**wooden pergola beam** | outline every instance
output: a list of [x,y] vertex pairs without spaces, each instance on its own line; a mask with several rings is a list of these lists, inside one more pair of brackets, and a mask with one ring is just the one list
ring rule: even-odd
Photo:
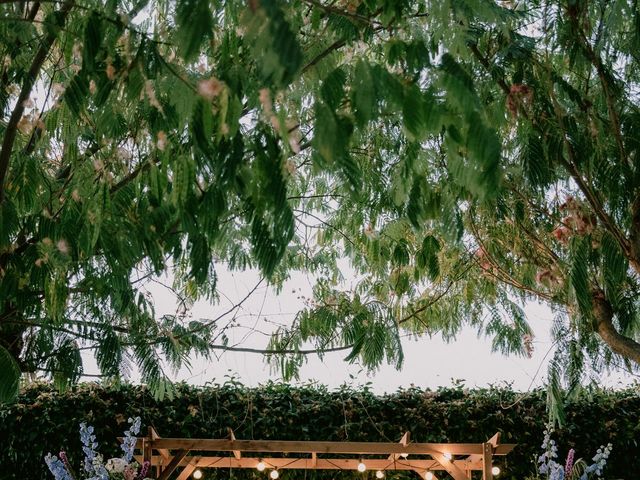
[[192,473],[197,467],[197,461],[198,463],[200,457],[191,457],[189,464],[186,465],[178,476],[176,480],[187,480]]
[[470,476],[453,461],[443,455],[443,454],[437,453],[432,455],[435,460],[456,480],[470,480]]
[[[411,443],[405,446],[397,443],[373,442],[333,442],[311,441],[253,440],[197,439],[177,438],[159,438],[153,442],[153,449],[182,449],[219,452],[224,451],[279,453],[313,453],[322,454],[387,455],[395,453],[405,453],[413,455],[430,455],[434,453],[448,453],[452,455],[483,455],[483,443],[459,443]],[[516,444],[500,444],[494,450],[493,455],[506,455],[514,448]],[[143,439],[138,439],[137,447],[141,448],[143,444]]]
[[[222,468],[255,469],[259,459],[263,461],[269,468],[278,468],[279,470],[294,469],[350,470],[357,470],[360,459],[328,458],[317,458],[315,464],[312,458],[259,458],[243,457],[239,459],[229,456],[203,456],[199,457],[187,457],[181,460],[178,466],[192,465],[196,467],[207,468]],[[446,468],[435,459],[389,461],[388,459],[363,459],[368,470],[399,470],[408,471],[413,470],[422,475],[426,471],[446,471]],[[482,471],[482,464],[469,464],[463,460],[454,460],[451,464],[462,470]],[[163,457],[156,455],[151,458],[151,465],[158,465],[163,461]]]
[[168,480],[170,476],[176,469],[189,452],[188,450],[179,450],[173,457],[167,466],[163,470],[161,474],[159,475],[158,480]]

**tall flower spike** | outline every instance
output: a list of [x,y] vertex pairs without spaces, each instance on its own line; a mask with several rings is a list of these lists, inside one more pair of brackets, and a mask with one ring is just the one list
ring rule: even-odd
[[133,455],[137,439],[136,436],[140,430],[141,420],[139,416],[134,419],[129,418],[129,423],[131,423],[131,427],[126,431],[124,433],[125,437],[122,443],[121,448],[124,453],[123,459],[128,462],[131,462]]
[[573,468],[575,452],[573,448],[569,450],[565,464],[565,477],[568,477],[567,478],[571,475]]
[[45,457],[45,462],[56,480],[73,480],[73,479],[66,468],[63,462],[55,456],[52,456],[49,452]]
[[95,435],[92,434],[94,430],[92,426],[87,426],[84,422],[80,424],[80,436],[83,446],[82,448],[85,455],[84,468],[86,472],[91,473],[95,472],[94,465],[94,461],[96,454],[97,442],[95,442]]

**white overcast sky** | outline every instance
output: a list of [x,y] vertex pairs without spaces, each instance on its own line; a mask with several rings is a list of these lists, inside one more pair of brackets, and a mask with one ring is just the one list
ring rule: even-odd
[[[311,355],[300,373],[300,383],[318,382],[333,388],[345,383],[357,386],[370,382],[373,390],[379,393],[390,392],[413,385],[424,388],[434,388],[451,385],[454,379],[464,380],[467,387],[485,387],[491,385],[511,385],[515,390],[524,391],[544,384],[548,360],[553,354],[549,332],[553,315],[546,306],[533,303],[524,308],[535,334],[533,355],[531,359],[491,352],[490,338],[478,337],[475,330],[468,328],[462,331],[455,342],[446,343],[438,336],[404,340],[405,362],[400,372],[390,365],[384,365],[377,371],[370,374],[357,365],[350,365],[343,361],[348,352],[328,353],[322,361]],[[244,347],[266,348],[269,339],[267,334],[279,323],[286,324],[291,322],[296,312],[304,306],[300,295],[311,296],[311,281],[304,275],[296,273],[279,294],[267,287],[259,288],[236,314],[240,327],[229,331],[229,345],[239,344]],[[172,378],[195,384],[222,383],[230,376],[249,386],[256,386],[269,380],[280,380],[278,373],[271,371],[260,355],[248,353],[218,352],[218,358],[213,360],[193,359],[191,369],[183,368]],[[218,306],[199,301],[192,309],[193,319],[214,318],[244,297],[260,279],[255,271],[230,273],[219,268],[218,288],[222,292]],[[176,306],[174,298],[168,290],[158,284],[151,287],[158,315],[175,312]],[[634,377],[623,373],[602,376],[599,383],[612,387],[619,387],[633,383]],[[97,369],[92,358],[86,357],[85,373],[96,373]],[[135,371],[130,378],[135,382],[140,380]]]

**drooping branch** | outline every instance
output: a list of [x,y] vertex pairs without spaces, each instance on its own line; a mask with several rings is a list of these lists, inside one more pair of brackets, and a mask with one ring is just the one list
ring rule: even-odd
[[[635,252],[629,241],[605,209],[597,194],[583,177],[577,167],[576,155],[573,146],[564,133],[562,137],[568,154],[568,161],[560,156],[559,161],[576,183],[600,221],[603,225],[614,237],[625,255],[636,272],[640,273],[640,245]],[[482,65],[505,94],[509,95],[510,87],[502,77],[494,75],[489,60],[481,53],[476,44],[470,44],[469,48],[476,58]],[[567,131],[564,123],[564,114],[553,93],[553,88],[549,87],[549,92],[560,128],[563,132]],[[542,136],[546,136],[544,130],[535,119],[530,117],[524,110],[522,114]],[[610,89],[606,99],[611,112],[615,114],[615,110],[610,103]],[[638,219],[638,226],[640,226],[640,202],[638,208],[639,212]],[[600,61],[600,68],[603,68]],[[606,77],[601,79],[605,81]]]
[[[24,103],[29,99],[38,76],[53,44],[57,37],[56,32],[52,30],[46,36],[36,54],[26,75],[15,106],[9,119],[0,151],[0,205],[4,199],[5,185],[5,181],[17,133],[17,127],[19,122],[23,115],[25,107]],[[75,2],[74,0],[68,0],[63,5],[60,11],[61,25],[63,25],[67,17]]]
[[621,124],[616,108],[612,90],[606,70],[601,58],[592,47],[583,31],[580,27],[578,20],[575,16],[570,16],[576,30],[576,35],[579,39],[579,43],[587,58],[595,68],[602,87],[611,124],[611,129],[619,150],[620,159],[623,163],[628,161],[622,137]]

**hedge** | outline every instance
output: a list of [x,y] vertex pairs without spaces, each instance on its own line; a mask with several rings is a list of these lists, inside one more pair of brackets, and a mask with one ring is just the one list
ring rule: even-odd
[[[258,388],[249,388],[232,381],[224,384],[205,387],[178,385],[176,398],[156,401],[144,387],[127,385],[100,386],[95,384],[82,384],[65,393],[59,393],[50,385],[40,384],[24,389],[16,404],[0,406],[0,479],[51,479],[41,458],[49,451],[56,453],[63,447],[76,465],[80,464],[81,450],[78,435],[78,425],[82,420],[94,425],[102,453],[108,458],[119,450],[116,438],[126,429],[128,416],[142,416],[143,425],[152,425],[164,437],[183,437],[225,438],[230,426],[238,439],[272,439],[354,441],[398,441],[405,431],[410,431],[412,440],[422,442],[482,442],[500,430],[503,443],[518,443],[516,449],[501,461],[501,479],[523,479],[534,470],[533,462],[539,451],[546,419],[544,391],[535,391],[525,394],[494,388],[468,391],[460,387],[426,391],[415,388],[403,389],[391,394],[377,396],[366,387],[358,389],[346,387],[331,391],[319,386],[292,386],[285,384],[268,384]],[[574,447],[578,455],[590,458],[601,444],[613,443],[614,449],[604,477],[611,479],[636,479],[640,477],[640,393],[638,387],[620,391],[593,390],[566,405],[567,425],[555,435],[560,447],[560,457]],[[328,479],[353,478],[353,472],[324,472],[286,471],[280,476],[283,480],[308,478]],[[250,470],[205,470],[205,478],[267,479],[266,475]],[[417,478],[414,473],[388,476],[388,478]]]

